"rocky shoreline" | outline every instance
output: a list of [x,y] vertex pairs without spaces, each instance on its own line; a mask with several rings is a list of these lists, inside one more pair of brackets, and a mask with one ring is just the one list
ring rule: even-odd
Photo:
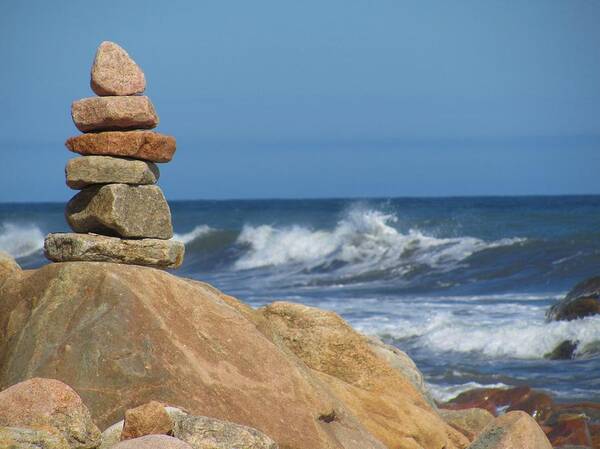
[[[596,404],[556,405],[548,395],[528,389],[480,390],[465,393],[449,403],[436,405],[428,393],[419,370],[405,353],[378,340],[358,333],[335,313],[292,303],[276,302],[256,310],[208,285],[152,268],[101,262],[71,262],[50,264],[35,270],[21,270],[11,257],[3,256],[0,265],[0,390],[0,447],[85,448],[173,447],[214,448],[424,448],[501,448],[600,447],[600,409]],[[188,431],[183,438],[174,410],[184,410]],[[83,417],[86,438],[69,436],[69,429],[81,429]],[[128,419],[141,429],[128,431]]]

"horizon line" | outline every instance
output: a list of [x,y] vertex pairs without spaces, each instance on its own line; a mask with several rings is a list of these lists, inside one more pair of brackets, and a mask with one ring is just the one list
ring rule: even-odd
[[[482,198],[491,199],[514,198],[553,198],[576,197],[600,197],[600,193],[568,193],[564,194],[512,194],[508,195],[496,194],[464,195],[415,195],[393,196],[351,196],[345,197],[341,196],[323,197],[267,197],[245,198],[206,198],[184,199],[166,199],[169,203],[201,201],[212,202],[230,202],[273,201],[325,201],[348,200],[383,200],[406,199],[421,199],[425,200],[436,199],[467,199]],[[66,204],[67,201],[37,201],[0,201],[0,205],[50,204]]]

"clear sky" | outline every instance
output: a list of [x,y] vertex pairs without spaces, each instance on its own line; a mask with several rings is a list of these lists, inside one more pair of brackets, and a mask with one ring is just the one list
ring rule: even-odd
[[410,196],[600,193],[600,0],[459,1],[395,0],[211,1],[6,1],[0,6],[0,201],[65,201],[74,193],[65,187],[63,165],[72,154],[64,148],[64,139],[78,133],[70,119],[70,102],[93,94],[89,87],[89,71],[97,45],[105,39],[121,44],[146,72],[148,94],[162,119],[158,131],[177,136],[178,150],[172,163],[161,165],[161,184],[169,199],[232,198]]

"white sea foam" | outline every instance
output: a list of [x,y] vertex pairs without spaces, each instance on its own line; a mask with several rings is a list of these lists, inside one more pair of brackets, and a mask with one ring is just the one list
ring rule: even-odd
[[314,230],[300,226],[279,228],[268,225],[254,226],[245,226],[238,238],[238,243],[247,245],[250,250],[235,263],[235,268],[239,270],[288,264],[301,264],[306,268],[326,266],[335,262],[345,265],[340,272],[359,273],[374,270],[395,269],[394,274],[402,275],[414,264],[421,264],[439,268],[451,267],[453,263],[458,262],[481,250],[518,243],[524,239],[504,239],[492,242],[487,242],[473,237],[441,238],[426,235],[418,230],[410,230],[406,233],[399,232],[393,225],[398,219],[394,215],[386,214],[376,210],[354,209],[331,230]]
[[5,252],[16,258],[26,257],[39,251],[43,248],[44,236],[40,228],[33,224],[2,223],[0,226],[0,250]]
[[[471,353],[494,359],[539,359],[565,340],[579,341],[578,351],[583,351],[587,345],[600,341],[600,317],[596,316],[573,321],[545,322],[546,301],[542,301],[543,296],[524,295],[522,302],[510,302],[512,295],[489,296],[466,297],[460,302],[458,297],[420,298],[404,301],[395,301],[389,304],[382,300],[379,304],[365,305],[364,317],[352,319],[351,324],[361,332],[392,338],[399,341],[417,338],[418,346],[436,353]],[[346,311],[341,307],[340,312]]]
[[192,231],[186,233],[180,234],[174,234],[173,239],[180,241],[185,244],[187,244],[198,238],[202,237],[214,231],[214,229],[207,225],[200,225],[195,227]]
[[510,386],[503,383],[489,384],[482,384],[470,381],[464,384],[444,386],[429,384],[427,386],[431,394],[436,401],[443,403],[452,400],[462,393],[473,389],[484,388],[509,388]]
[[475,352],[494,358],[538,359],[554,349],[557,345],[566,340],[579,341],[579,349],[600,339],[600,317],[589,317],[582,320],[566,322],[553,322],[547,323],[542,320],[534,320],[517,319],[513,318],[512,322],[488,322],[483,319],[481,323],[473,322],[461,322],[461,320],[452,320],[431,330],[422,337],[422,343],[435,351]]

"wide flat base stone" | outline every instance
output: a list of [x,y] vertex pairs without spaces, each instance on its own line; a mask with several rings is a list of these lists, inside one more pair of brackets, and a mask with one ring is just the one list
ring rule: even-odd
[[57,262],[83,261],[106,262],[147,266],[161,268],[176,268],[180,266],[184,257],[184,244],[178,241],[155,239],[124,239],[93,234],[63,233],[51,233],[45,238],[44,249],[46,257],[52,261]]

